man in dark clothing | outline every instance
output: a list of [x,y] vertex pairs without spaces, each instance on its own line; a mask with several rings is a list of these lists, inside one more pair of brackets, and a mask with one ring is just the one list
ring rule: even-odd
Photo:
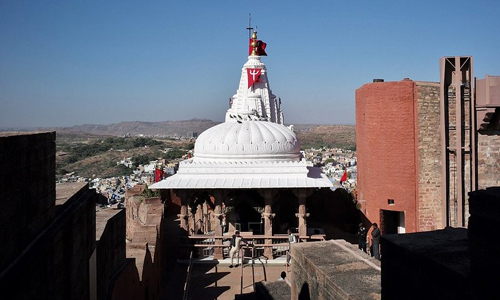
[[376,259],[380,260],[380,247],[379,249],[380,241],[380,237],[381,233],[378,227],[377,223],[373,223],[372,228],[373,226],[373,230],[371,231],[372,241],[373,254]]
[[358,241],[358,245],[359,249],[366,253],[366,241],[367,231],[365,227],[364,228],[363,223],[360,223],[359,226],[357,233]]

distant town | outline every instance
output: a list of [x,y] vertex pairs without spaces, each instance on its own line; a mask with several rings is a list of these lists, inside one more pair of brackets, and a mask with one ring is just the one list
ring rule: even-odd
[[[144,161],[147,155],[133,156],[127,156],[112,162],[113,165],[122,169],[128,169],[130,174],[118,176],[107,177],[96,174],[92,176],[83,176],[76,172],[68,172],[64,174],[59,174],[56,178],[56,183],[79,182],[89,182],[89,187],[109,200],[101,205],[124,207],[126,190],[140,184],[150,185],[156,181],[174,175],[177,171],[180,162],[193,156],[193,148],[189,147],[181,149],[169,147],[158,149],[166,158],[170,152],[172,159],[161,158]],[[340,187],[350,191],[355,190],[357,183],[357,165],[356,152],[350,149],[336,148],[331,148],[326,147],[303,149],[302,154],[303,158],[313,166],[320,167],[325,175],[329,178],[333,185],[333,190]],[[152,138],[159,138],[178,141],[185,145],[193,145],[198,134],[194,132],[189,132],[185,135],[167,135],[163,136],[155,135],[151,136],[144,134],[139,134],[134,137],[129,134],[116,139],[136,139],[142,139],[142,143],[147,143],[141,147],[147,149],[151,147],[150,141],[156,141]],[[127,149],[111,149],[107,152],[122,153],[127,153]],[[162,142],[154,146],[162,146]],[[100,143],[105,144],[106,139]]]

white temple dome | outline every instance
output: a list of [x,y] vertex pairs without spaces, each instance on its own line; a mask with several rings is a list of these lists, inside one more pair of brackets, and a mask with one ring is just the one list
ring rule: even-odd
[[225,122],[208,129],[200,134],[196,141],[194,149],[194,160],[217,159],[234,161],[249,160],[298,161],[301,159],[300,146],[295,134],[288,128],[280,124],[266,121],[245,121],[241,122]]

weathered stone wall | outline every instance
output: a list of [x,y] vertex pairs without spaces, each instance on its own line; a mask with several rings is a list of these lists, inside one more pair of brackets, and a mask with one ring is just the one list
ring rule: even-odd
[[429,82],[416,82],[417,87],[415,96],[417,102],[416,109],[417,123],[416,127],[417,141],[417,166],[418,174],[417,178],[418,182],[417,192],[418,208],[418,231],[427,231],[445,227],[445,223],[442,213],[442,172],[440,118],[440,84]]
[[[356,90],[356,134],[358,169],[358,181],[359,201],[365,201],[367,218],[372,222],[380,222],[380,209],[405,212],[406,232],[413,232],[417,230],[416,201],[417,173],[416,168],[415,103],[414,99],[415,83],[409,79],[398,82],[380,82],[366,84]],[[388,199],[394,199],[394,205],[389,205]]]
[[[140,294],[134,299],[158,299],[160,291],[160,284],[165,262],[163,258],[166,252],[165,246],[164,215],[164,205],[161,198],[145,198],[142,194],[144,186],[137,186],[127,191],[125,203],[126,205],[126,238],[128,242],[126,245],[127,258],[133,258],[135,262],[135,270],[137,270],[137,275],[129,273],[134,270],[130,266],[118,279],[117,284],[122,286],[127,278],[133,279],[138,277],[141,289],[136,293]],[[113,300],[123,293],[115,288],[113,296]]]
[[0,211],[0,270],[5,269],[23,249],[27,247],[38,234],[52,221],[54,214],[53,208],[55,204],[55,132],[45,132],[43,133],[0,133],[0,203],[2,208]]
[[291,287],[292,299],[330,300],[341,299],[345,300],[352,299],[380,299],[380,262],[368,256],[349,243],[339,240],[335,241],[331,241],[303,243],[293,244],[291,250],[292,260],[291,264],[292,268]]
[[492,131],[488,132],[479,132],[478,137],[478,188],[482,189],[495,186],[500,186],[500,131]]
[[120,270],[126,263],[126,252],[125,225],[126,219],[125,210],[111,209],[100,209],[96,214],[97,231],[96,234],[96,267],[97,299],[101,300],[105,299],[106,293],[114,283],[112,277],[117,276]]

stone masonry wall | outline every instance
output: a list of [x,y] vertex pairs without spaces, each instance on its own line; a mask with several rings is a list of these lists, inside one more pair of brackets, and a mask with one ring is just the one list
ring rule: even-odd
[[97,265],[96,277],[97,289],[97,299],[104,300],[107,291],[111,289],[113,284],[112,278],[117,275],[120,269],[126,265],[126,248],[125,227],[126,219],[125,210],[107,209],[100,209],[96,214],[97,230],[98,228],[96,249]]
[[18,256],[22,249],[28,246],[32,241],[52,220],[54,213],[53,209],[55,201],[55,132],[31,133],[0,133],[0,202],[2,209],[0,209],[0,266],[1,271]]
[[441,193],[442,181],[441,146],[440,121],[440,84],[428,82],[417,82],[416,99],[417,103],[416,107],[417,125],[417,148],[418,152],[417,161],[418,177],[417,175],[418,185],[417,199],[418,201],[418,231],[427,231],[445,227],[442,218],[442,191]]
[[291,293],[293,299],[330,300],[381,299],[381,283],[380,262],[360,251],[357,247],[343,240],[292,244],[291,252],[292,260]]
[[493,131],[489,132],[479,132],[478,137],[478,189],[484,189],[488,187],[500,186],[500,131]]
[[[129,189],[126,194],[126,240],[127,238],[126,252],[127,258],[135,258],[135,267],[138,273],[141,289],[139,293],[141,297],[135,299],[157,299],[160,292],[160,283],[165,261],[163,256],[165,255],[164,220],[164,204],[161,199],[156,197],[150,198],[145,198],[142,194],[144,186],[137,185],[133,189]],[[125,273],[120,277],[132,278],[131,274]],[[122,278],[118,278],[118,282],[123,282]],[[121,294],[115,289],[116,295]],[[117,296],[113,295],[114,300]]]
[[[89,262],[95,243],[95,209],[96,193],[88,189],[88,185],[82,183],[76,192],[67,199],[62,199],[57,207],[52,208],[58,213],[49,225],[37,236],[32,239],[30,245],[22,249],[18,249],[19,255],[14,263],[0,273],[0,289],[3,295],[8,295],[13,299],[89,299]],[[14,243],[11,239],[7,244]],[[52,176],[51,181],[55,181]]]

